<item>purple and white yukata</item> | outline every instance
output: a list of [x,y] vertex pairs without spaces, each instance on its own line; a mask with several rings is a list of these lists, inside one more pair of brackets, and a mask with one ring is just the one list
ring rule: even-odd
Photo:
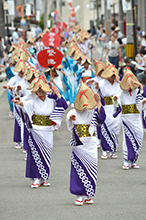
[[[17,144],[15,145],[19,145],[22,141],[23,137],[22,132],[22,120],[19,114],[18,108],[14,103],[14,134],[13,141]],[[8,85],[11,87],[15,86],[15,89],[13,90],[8,89],[8,91],[11,95],[12,98],[10,99],[16,99],[14,98],[19,97],[21,96],[21,92],[20,90],[20,95],[18,95],[16,89],[17,89],[17,85],[22,84],[20,83],[24,83],[24,76],[22,79],[19,75],[15,75],[15,76],[11,78],[7,84]]]
[[[73,109],[68,112],[66,120],[67,124],[68,130],[71,131],[71,144],[72,148],[71,163],[70,184],[70,192],[73,194],[82,196],[93,197],[95,193],[96,184],[97,176],[98,154],[97,147],[97,140],[96,135],[92,136],[96,129],[96,126],[103,123],[105,119],[105,112],[103,108],[104,107],[101,107],[100,112],[99,114],[97,109],[89,111],[90,110],[84,110],[86,111],[80,113]],[[89,130],[89,132],[91,136],[83,137],[79,137],[75,126],[78,125],[83,125],[87,124],[90,125]],[[71,122],[69,119],[71,115],[75,115],[76,116],[76,120]]]
[[99,84],[100,93],[104,99],[103,101],[105,101],[105,105],[103,106],[105,110],[106,114],[106,118],[105,122],[101,125],[100,129],[100,133],[101,145],[103,152],[110,151],[108,152],[114,153],[116,150],[116,146],[118,145],[120,128],[121,128],[121,115],[120,113],[117,117],[113,117],[114,111],[115,113],[115,108],[112,100],[114,95],[118,93],[121,89],[120,88],[120,84],[116,82],[113,83],[113,85],[107,80],[102,80]]
[[[49,178],[51,162],[51,154],[53,146],[53,131],[61,125],[61,123],[64,113],[64,111],[67,107],[66,101],[65,101],[62,96],[57,102],[55,99],[48,98],[46,95],[46,98],[44,102],[38,97],[32,100],[26,101],[23,102],[23,107],[19,107],[22,117],[26,123],[28,128],[26,131],[25,142],[27,142],[27,156],[26,173],[26,177],[31,178],[41,178],[45,180]],[[31,124],[30,120],[31,118],[34,114],[39,115],[46,116],[50,116],[50,120],[51,120],[55,123],[50,126],[46,126]]]
[[[139,89],[135,89],[137,90],[127,91],[120,90],[122,91],[117,95],[118,97],[118,102],[120,106],[121,104],[122,113],[121,117],[122,121],[123,135],[123,152],[124,164],[127,165],[130,161],[131,165],[135,163],[137,161],[139,154],[141,150],[143,138],[143,133],[142,114],[142,110],[144,110],[142,106],[142,102],[143,98],[141,93]],[[125,106],[129,106],[130,105],[136,105],[136,110],[132,112],[129,112],[129,113],[123,110],[124,105]]]

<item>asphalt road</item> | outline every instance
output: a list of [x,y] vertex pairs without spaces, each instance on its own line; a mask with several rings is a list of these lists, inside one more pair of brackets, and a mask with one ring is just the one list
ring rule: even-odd
[[[122,170],[122,165],[123,161],[122,156],[122,137],[120,134],[120,142],[117,151],[118,159],[100,160],[101,149],[98,150],[99,155],[98,174],[96,193],[93,205],[84,205],[81,207],[74,206],[74,202],[76,197],[70,194],[69,189],[70,167],[71,150],[70,143],[70,134],[66,128],[65,115],[60,129],[54,132],[54,144],[52,156],[51,174],[49,180],[51,187],[41,187],[37,189],[32,189],[30,188],[32,181],[29,179],[25,178],[25,166],[24,155],[21,148],[19,151],[14,148],[13,137],[13,119],[8,117],[9,109],[6,93],[0,98],[0,220],[40,220],[44,219],[55,220],[123,220],[146,220],[146,147],[146,137],[144,137],[144,143],[138,161],[140,168],[139,170],[129,169],[131,170]],[[65,111],[67,113],[69,109]]]

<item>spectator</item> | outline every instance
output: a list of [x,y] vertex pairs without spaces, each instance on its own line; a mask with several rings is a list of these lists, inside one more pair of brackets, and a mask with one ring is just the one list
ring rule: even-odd
[[96,35],[96,30],[94,24],[92,27],[91,37],[92,36]]
[[16,28],[12,35],[13,42],[16,46],[19,42],[19,37],[18,32],[18,28]]
[[[116,28],[113,34],[114,34],[115,39],[119,42],[121,50],[122,58],[123,60],[125,56],[125,52],[124,49],[125,45],[122,41],[122,39],[124,35],[120,34],[122,33],[119,34],[119,27],[118,29]],[[118,36],[119,36],[119,37],[118,38]],[[120,38],[120,36],[121,36],[121,37]]]
[[116,27],[114,31],[115,32],[117,32],[117,37],[118,39],[122,39],[124,36],[125,35],[121,32],[119,27]]
[[36,38],[38,38],[39,34],[42,33],[42,30],[38,24],[37,27],[35,31],[36,35]]
[[4,65],[4,48],[2,44],[2,37],[0,37],[0,64],[3,65]]
[[129,58],[128,57],[124,57],[124,62],[122,67],[120,68],[119,73],[122,77],[124,74],[124,69],[128,68],[129,69],[134,73],[135,76],[135,69],[133,65],[131,65],[131,62]]
[[101,49],[102,47],[100,58],[99,60],[101,61],[103,57],[104,52],[106,44],[106,38],[105,29],[102,29],[101,27],[101,36],[97,39],[100,41]]
[[11,35],[9,33],[6,43],[6,49],[7,55],[9,52],[10,48],[12,44],[11,39]]
[[101,34],[100,27],[99,25],[97,28],[96,35],[97,33],[97,38],[99,38]]
[[119,63],[118,65],[119,61],[119,57],[121,57],[121,53],[120,46],[119,42],[115,39],[114,34],[111,35],[111,40],[109,41],[107,45],[106,55],[106,57],[108,53],[108,59],[118,70]]

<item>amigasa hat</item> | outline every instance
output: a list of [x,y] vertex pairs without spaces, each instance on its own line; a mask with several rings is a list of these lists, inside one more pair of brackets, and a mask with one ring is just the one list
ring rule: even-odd
[[133,74],[131,70],[127,68],[125,73],[121,81],[120,86],[123,91],[125,91],[134,90],[138,88],[139,86],[134,84],[131,80],[132,79],[138,82],[138,80],[134,74]]
[[81,85],[79,89],[75,99],[74,106],[76,110],[76,111],[81,112],[85,111],[86,110],[92,110],[96,108],[97,106],[97,104],[94,98],[94,92],[86,85],[82,82],[81,81]]
[[51,93],[50,87],[49,87],[47,83],[46,84],[42,76],[39,76],[37,81],[32,90],[31,93],[36,93],[39,89],[40,88],[46,93]]

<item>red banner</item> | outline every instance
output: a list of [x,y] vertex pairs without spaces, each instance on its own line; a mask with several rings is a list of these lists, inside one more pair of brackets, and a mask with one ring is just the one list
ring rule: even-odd
[[63,28],[67,28],[67,24],[64,22],[59,22],[58,25],[58,27],[62,29]]
[[43,67],[47,69],[49,66],[53,66],[55,68],[61,64],[63,56],[61,52],[59,50],[55,49],[46,49],[44,50],[43,50],[39,52],[37,57],[39,64]]
[[58,47],[61,41],[61,38],[59,34],[56,34],[52,32],[50,32],[45,34],[44,34],[42,38],[43,44],[47,47],[52,46],[54,48]]
[[51,32],[55,33],[56,34],[60,34],[62,32],[60,27],[56,26],[57,27],[52,28]]

